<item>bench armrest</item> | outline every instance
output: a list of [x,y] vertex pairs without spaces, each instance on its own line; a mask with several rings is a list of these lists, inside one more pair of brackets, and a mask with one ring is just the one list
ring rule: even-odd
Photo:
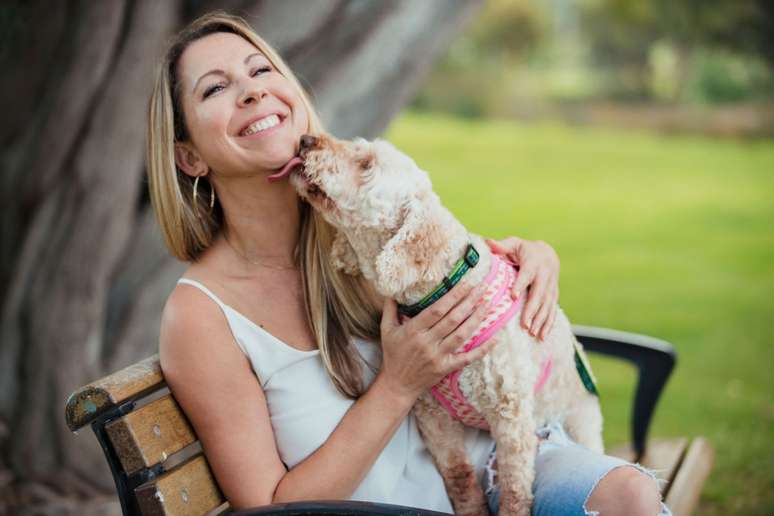
[[673,346],[668,342],[648,336],[608,329],[576,325],[573,325],[573,331],[577,339],[587,350],[624,359],[634,364],[638,370],[638,375],[632,419],[632,445],[635,452],[635,461],[639,461],[645,453],[646,438],[654,409],[666,383],[676,363],[676,352]]

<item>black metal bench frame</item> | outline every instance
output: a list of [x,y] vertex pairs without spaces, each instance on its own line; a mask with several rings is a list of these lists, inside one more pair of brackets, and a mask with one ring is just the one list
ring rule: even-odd
[[[638,374],[632,417],[632,444],[637,461],[645,454],[647,436],[654,410],[666,383],[676,363],[676,354],[673,346],[665,341],[651,337],[613,330],[575,325],[573,331],[586,350],[623,359],[630,362],[637,368]],[[135,495],[135,488],[158,477],[165,471],[163,464],[141,470],[131,476],[126,475],[104,427],[110,422],[127,414],[133,410],[140,395],[97,416],[91,423],[92,428],[109,464],[124,515],[140,515],[140,510]],[[265,515],[340,514],[403,515],[437,515],[442,513],[395,505],[358,502],[331,501],[327,502],[302,502],[270,505],[236,513],[242,515]]]

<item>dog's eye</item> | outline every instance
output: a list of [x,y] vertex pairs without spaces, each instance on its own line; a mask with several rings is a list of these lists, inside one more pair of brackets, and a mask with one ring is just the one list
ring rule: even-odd
[[368,154],[367,156],[359,159],[358,162],[359,167],[363,170],[367,170],[373,167],[373,165],[375,160],[373,154]]

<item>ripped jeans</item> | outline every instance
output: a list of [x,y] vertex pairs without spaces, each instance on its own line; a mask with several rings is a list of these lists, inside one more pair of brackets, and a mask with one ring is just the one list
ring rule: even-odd
[[[534,500],[532,510],[532,516],[590,516],[598,513],[585,510],[587,500],[599,481],[612,470],[621,466],[634,467],[658,481],[652,473],[638,464],[632,464],[621,459],[596,453],[573,442],[559,424],[552,424],[538,431],[541,441],[535,463],[536,476],[533,486]],[[499,491],[494,482],[495,474],[493,468],[494,454],[493,450],[484,473],[483,485],[486,493],[491,514],[497,516],[499,507]],[[660,516],[671,516],[671,512],[662,502]]]

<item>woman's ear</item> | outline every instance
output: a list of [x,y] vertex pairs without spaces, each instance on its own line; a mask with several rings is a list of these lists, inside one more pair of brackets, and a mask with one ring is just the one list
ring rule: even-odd
[[194,147],[187,142],[175,142],[174,152],[176,165],[186,174],[192,177],[203,176],[207,174],[209,168]]
[[330,261],[333,267],[346,273],[352,275],[356,275],[360,272],[357,257],[355,252],[345,235],[340,231],[338,231],[332,244],[330,257]]

